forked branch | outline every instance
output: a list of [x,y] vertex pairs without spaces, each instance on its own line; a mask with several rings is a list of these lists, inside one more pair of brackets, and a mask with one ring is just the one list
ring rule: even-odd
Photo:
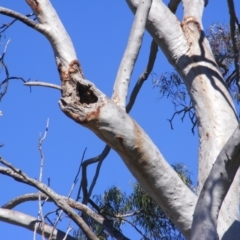
[[[17,181],[23,182],[27,184],[31,185],[37,188],[43,192],[41,189],[44,189],[44,193],[37,193],[26,194],[15,198],[5,204],[0,208],[8,209],[12,209],[17,206],[25,202],[32,201],[37,201],[39,198],[39,194],[42,197],[40,198],[49,202],[53,202],[62,209],[63,209],[66,214],[65,208],[69,206],[73,208],[82,212],[91,218],[104,228],[113,238],[118,239],[127,240],[128,238],[126,237],[111,224],[107,219],[100,215],[95,212],[87,206],[72,199],[68,197],[61,196],[56,193],[44,184],[30,178],[24,173],[22,171],[18,170],[12,166],[11,167],[17,171],[20,171],[20,174],[16,174],[18,173],[13,170],[12,171],[8,168],[0,167],[0,173],[7,175],[13,178]],[[10,164],[5,161],[1,159],[1,163],[6,163],[10,167]],[[68,214],[72,212],[75,213],[72,209]],[[60,204],[56,204],[56,200],[58,203]],[[52,233],[50,232],[49,236]],[[71,214],[72,220],[73,218]],[[40,234],[42,233],[40,230]]]

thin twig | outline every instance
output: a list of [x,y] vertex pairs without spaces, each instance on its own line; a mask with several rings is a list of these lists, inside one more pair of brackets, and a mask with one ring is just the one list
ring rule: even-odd
[[173,126],[173,121],[176,115],[178,115],[182,114],[182,115],[181,119],[183,123],[183,121],[187,113],[189,114],[189,117],[193,125],[191,130],[194,135],[194,129],[197,123],[196,120],[196,116],[193,110],[194,109],[192,105],[188,106],[186,106],[182,104],[180,104],[183,108],[179,110],[174,112],[174,113],[170,119],[166,119],[169,121],[172,131],[174,129]]
[[[81,163],[79,167],[78,171],[76,175],[72,185],[70,191],[68,195],[68,199],[69,199],[76,184],[78,179],[78,176],[80,172],[82,163],[85,155],[86,149],[85,147],[85,149],[82,156]],[[63,213],[63,210],[61,210],[57,219],[54,224],[53,230],[56,228],[58,223],[59,223],[60,220]],[[70,218],[69,224],[70,226],[71,220]],[[52,232],[53,235],[53,231]],[[51,234],[50,236],[52,236]]]
[[[75,186],[78,180],[78,177],[80,173],[82,166],[85,155],[87,148],[85,148],[83,153],[82,156],[80,164],[76,175],[74,180],[73,185]],[[76,199],[77,202],[80,198],[81,186],[81,183],[80,183]]]
[[69,233],[73,228],[72,227],[68,227],[68,229],[67,229],[65,237],[64,236],[63,240],[66,240]]
[[[83,201],[82,201],[85,205],[88,201],[88,197],[89,199],[90,195],[87,189],[88,184],[87,179],[87,166],[94,163],[99,162],[101,162],[100,165],[101,166],[103,160],[105,159],[108,154],[110,150],[110,148],[107,144],[101,154],[93,158],[91,158],[87,160],[82,163],[82,173],[81,188],[78,188],[81,189],[82,187],[83,195]],[[95,176],[91,185],[91,193],[92,191],[94,186],[96,182],[96,180],[99,174],[100,168],[100,166],[96,171]],[[79,199],[80,195],[80,190],[79,190],[77,196],[77,200]]]
[[0,167],[0,173],[10,176],[16,180],[27,184],[31,186],[33,186],[44,193],[50,198],[54,201],[54,203],[64,211],[82,230],[86,236],[90,239],[98,240],[97,239],[95,235],[89,227],[82,219],[69,205],[66,200],[59,195],[57,194],[51,189],[44,184],[38,181],[27,176],[24,172],[19,169],[16,168],[12,165],[0,157],[0,163],[1,163],[8,167],[7,169],[2,167]]
[[[11,22],[2,24],[2,26],[0,26],[0,34],[4,33],[7,29],[15,23],[18,19],[13,19]],[[35,16],[34,15],[34,13],[25,15],[27,17]]]
[[24,85],[27,86],[35,86],[46,87],[53,88],[58,90],[62,90],[62,87],[58,85],[45,82],[41,82],[35,81],[37,82],[25,82]]
[[[44,156],[42,148],[42,144],[45,139],[47,136],[49,125],[49,117],[47,120],[45,131],[43,136],[42,138],[40,134],[40,136],[38,144],[38,147],[40,154],[41,159],[40,164],[39,181],[40,182],[42,182],[43,170],[44,160]],[[41,199],[41,194],[39,194],[38,201],[39,207],[38,218],[40,218],[39,220],[42,222],[41,227],[43,231],[44,229],[45,222],[44,219],[42,206],[43,206]],[[44,240],[44,230],[42,233],[42,240]],[[54,229],[53,230],[54,232]]]
[[130,224],[145,240],[150,240],[147,236],[142,233],[140,229],[135,226],[132,222],[126,219],[124,219],[124,221]]

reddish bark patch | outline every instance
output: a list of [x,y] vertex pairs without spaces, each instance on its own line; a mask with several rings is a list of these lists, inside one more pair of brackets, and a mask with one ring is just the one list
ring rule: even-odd
[[58,70],[60,77],[61,81],[64,82],[62,81],[67,81],[71,80],[71,79],[67,71],[63,71],[62,63],[59,63],[58,66]]
[[70,62],[69,66],[68,71],[64,71],[63,68],[62,63],[59,63],[58,66],[58,71],[62,82],[63,81],[67,81],[72,80],[72,79],[71,75],[74,74],[78,73],[80,74],[82,78],[84,78],[83,71],[82,71],[80,63],[79,64],[78,60],[74,60]]
[[80,64],[78,60],[74,60],[70,62],[69,66],[68,73],[71,74],[79,72],[80,73],[82,78],[84,78],[84,75]]
[[187,17],[186,16],[181,24],[181,28],[182,27],[184,31],[185,29],[185,28],[189,23],[193,23],[198,31],[201,32],[202,28],[201,30],[201,26],[200,24],[196,19],[195,17],[191,16]]
[[206,136],[208,140],[210,135],[209,133],[210,132],[206,132]]
[[42,10],[38,1],[36,0],[26,0],[26,1],[32,9],[38,13],[38,14],[42,12]]
[[95,111],[91,111],[90,113],[86,114],[86,116],[84,120],[85,123],[90,121],[95,120],[99,118],[100,112],[102,106],[98,106],[100,107],[97,107]]
[[197,21],[195,17],[191,16],[187,17],[186,16],[181,24],[182,29],[184,33],[184,34],[189,46],[191,47],[196,41],[197,39],[199,40],[202,34],[202,31],[200,23]]

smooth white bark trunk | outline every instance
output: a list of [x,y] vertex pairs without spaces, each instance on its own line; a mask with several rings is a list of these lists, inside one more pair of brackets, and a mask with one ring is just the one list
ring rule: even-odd
[[[147,28],[152,36],[162,49],[169,61],[175,68],[183,79],[187,87],[195,109],[198,123],[199,140],[200,144],[199,149],[198,170],[198,192],[200,191],[219,153],[237,126],[238,122],[233,102],[230,95],[223,82],[222,76],[219,72],[208,42],[204,35],[201,25],[201,21],[203,1],[184,1],[186,12],[184,12],[185,19],[181,24],[161,1],[154,0],[149,15],[149,19]],[[238,206],[238,176],[231,187],[221,209],[218,230],[219,235],[223,236],[224,232],[239,219]],[[138,0],[126,0],[134,12],[138,2]],[[233,238],[237,238],[237,234]]]

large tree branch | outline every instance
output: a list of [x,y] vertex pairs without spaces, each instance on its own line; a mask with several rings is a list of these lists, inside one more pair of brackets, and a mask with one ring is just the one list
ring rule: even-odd
[[193,221],[192,225],[192,229],[191,240],[205,239],[212,240],[218,239],[217,228],[217,222],[222,203],[230,187],[239,168],[240,164],[240,126],[238,126],[219,154],[215,163],[214,163],[210,173],[206,181],[205,182],[199,197],[195,208]]
[[[72,60],[77,59],[75,50],[73,46],[72,42],[64,27],[59,18],[55,10],[52,6],[49,0],[37,0],[39,1],[31,0],[27,0],[27,2],[33,11],[38,20],[41,27],[45,30],[43,33],[48,39],[54,51],[56,61],[59,66],[60,64],[62,69],[68,69],[69,64]],[[62,48],[63,44],[66,47]],[[83,76],[82,72],[81,74],[82,78]]]
[[[149,13],[147,28],[152,36],[161,48],[170,62],[185,82],[194,107],[197,119],[200,146],[199,147],[199,172],[198,176],[199,190],[200,191],[216,158],[238,124],[234,106],[232,99],[224,84],[221,74],[218,70],[216,63],[208,42],[201,28],[201,22],[197,21],[196,17],[186,17],[181,25],[176,18],[161,1],[153,0],[152,6]],[[219,219],[218,230],[220,237],[234,221],[238,219],[238,189],[238,181],[234,181],[229,191],[223,204]],[[137,0],[126,0],[133,12],[135,11],[139,1]],[[193,5],[198,4],[195,0]]]
[[[190,236],[190,230],[193,210],[196,202],[196,197],[179,178],[175,171],[171,167],[148,136],[126,112],[120,108],[109,99],[90,82],[83,79],[83,75],[71,41],[51,4],[46,0],[38,0],[38,6],[34,5],[33,1],[29,1],[40,23],[44,22],[44,26],[48,28],[48,38],[50,42],[57,60],[58,68],[62,82],[62,97],[59,103],[62,110],[65,114],[78,123],[89,128],[119,154],[129,169],[136,178],[140,184],[166,213],[185,236]],[[176,36],[175,31],[166,25],[164,30]],[[181,39],[177,39],[172,45],[174,49],[183,44],[179,43]],[[164,22],[169,16],[165,14],[162,20]],[[165,11],[160,8],[157,16]],[[178,27],[181,29],[175,16],[173,15]],[[189,49],[184,46],[181,50]],[[154,0],[155,3],[159,1]],[[179,58],[176,56],[175,60]]]
[[144,0],[146,1],[141,1],[136,12],[134,20],[127,45],[126,49],[119,67],[116,78],[113,90],[113,96],[112,98],[114,102],[122,108],[125,109],[126,101],[126,97],[128,92],[128,88],[130,81],[131,75],[141,47],[143,35],[144,33],[149,11],[153,0]]
[[60,230],[56,229],[55,229],[51,226],[45,223],[42,227],[41,222],[39,222],[37,218],[31,216],[17,211],[6,209],[4,209],[0,208],[0,221],[5,222],[22,227],[32,231],[36,231],[40,235],[44,234],[44,236],[48,238],[52,233],[52,239],[57,240],[61,240],[65,238],[67,240],[72,240],[76,239],[70,236],[71,235],[66,235],[66,233]]

